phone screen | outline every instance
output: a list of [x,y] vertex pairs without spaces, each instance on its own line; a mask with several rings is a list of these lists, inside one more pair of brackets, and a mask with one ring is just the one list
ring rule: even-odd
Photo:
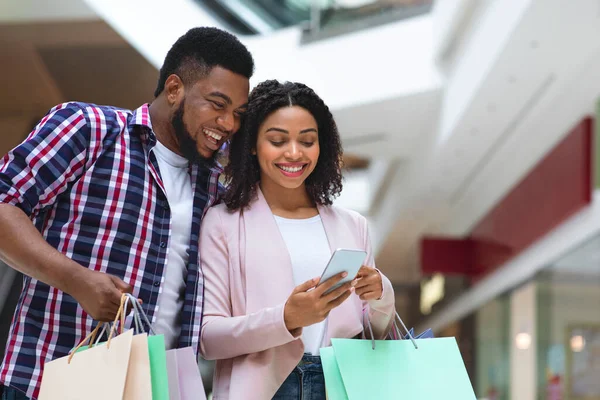
[[365,261],[367,254],[364,250],[342,249],[337,249],[332,256],[320,279],[319,285],[320,285],[332,277],[342,272],[346,272],[349,274],[325,293],[328,293],[347,282],[352,281],[356,276],[359,270]]

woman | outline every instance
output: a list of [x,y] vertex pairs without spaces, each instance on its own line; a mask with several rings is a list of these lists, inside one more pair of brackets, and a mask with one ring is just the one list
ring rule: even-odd
[[[242,128],[231,140],[230,162],[225,171],[229,184],[223,203],[209,210],[203,220],[200,245],[205,283],[204,315],[201,342],[201,354],[207,359],[217,360],[214,382],[214,399],[325,399],[324,378],[318,354],[319,348],[330,345],[331,338],[351,338],[362,335],[364,318],[369,317],[376,338],[384,338],[394,319],[394,294],[390,282],[374,266],[365,218],[355,212],[332,206],[332,200],[342,189],[341,165],[342,150],[336,125],[328,108],[313,90],[302,84],[265,81],[250,93],[248,108]],[[333,251],[338,248],[367,250],[368,257],[356,278],[330,293],[324,293],[341,279],[341,274],[319,285],[319,278]]]

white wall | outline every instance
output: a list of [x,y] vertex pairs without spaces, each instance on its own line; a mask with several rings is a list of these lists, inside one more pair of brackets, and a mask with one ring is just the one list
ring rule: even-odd
[[469,107],[475,94],[479,91],[490,71],[497,62],[499,56],[503,53],[508,42],[532,0],[507,0],[503,1],[480,1],[479,6],[483,8],[473,31],[468,33],[467,40],[461,45],[460,56],[450,74],[444,97],[444,102],[439,135],[439,143],[443,144],[453,132],[465,112]]

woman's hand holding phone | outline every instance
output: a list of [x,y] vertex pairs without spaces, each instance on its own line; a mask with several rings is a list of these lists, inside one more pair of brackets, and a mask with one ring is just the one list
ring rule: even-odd
[[383,284],[381,275],[377,269],[363,265],[360,269],[357,275],[357,282],[355,288],[356,293],[362,301],[377,300],[381,298],[383,294]]
[[358,282],[355,280],[348,282],[326,294],[327,290],[331,288],[348,275],[345,271],[336,275],[319,285],[319,278],[314,278],[296,287],[286,302],[284,310],[284,321],[287,329],[293,334],[295,330],[318,323],[326,319],[332,309],[343,303],[354,291],[354,285]]

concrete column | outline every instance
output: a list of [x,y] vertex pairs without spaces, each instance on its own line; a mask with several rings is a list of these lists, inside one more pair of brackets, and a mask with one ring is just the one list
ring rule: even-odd
[[537,331],[536,326],[537,304],[537,291],[535,282],[530,282],[512,292],[510,300],[510,338],[511,342],[510,350],[511,400],[537,400]]

